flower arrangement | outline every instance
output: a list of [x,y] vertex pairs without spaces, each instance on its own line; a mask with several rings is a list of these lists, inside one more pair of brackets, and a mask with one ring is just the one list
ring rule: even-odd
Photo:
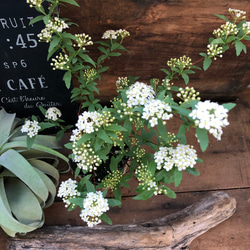
[[[78,118],[69,141],[65,146],[73,152],[69,157],[75,172],[75,180],[69,179],[61,183],[58,193],[70,211],[79,206],[81,209],[80,218],[90,226],[98,225],[102,220],[109,224],[113,223],[106,214],[110,206],[121,206],[122,187],[129,188],[128,181],[132,178],[138,179],[138,186],[135,190],[138,194],[132,199],[137,200],[146,200],[155,195],[163,194],[171,198],[176,198],[175,192],[168,187],[172,182],[176,187],[181,183],[183,171],[199,176],[199,171],[195,167],[196,163],[202,162],[193,146],[187,144],[186,134],[190,129],[194,129],[202,151],[206,151],[209,141],[208,133],[220,140],[223,133],[223,128],[229,125],[228,119],[228,111],[234,107],[234,103],[219,104],[208,100],[202,101],[198,93],[191,87],[182,88],[174,85],[174,80],[181,77],[187,86],[189,82],[189,75],[200,69],[189,57],[171,58],[167,63],[168,68],[160,69],[167,75],[162,79],[152,78],[149,83],[140,82],[139,78],[130,76],[118,78],[116,82],[117,90],[117,96],[110,101],[110,105],[102,106],[96,96],[99,92],[97,82],[101,80],[101,75],[109,69],[104,63],[110,58],[120,56],[122,52],[128,52],[122,44],[123,40],[131,34],[125,30],[109,30],[104,33],[101,41],[93,42],[90,36],[85,34],[72,34],[66,30],[73,24],[69,20],[62,18],[59,11],[59,6],[66,3],[79,6],[74,0],[27,0],[28,4],[40,13],[31,23],[41,21],[45,22],[45,27],[38,36],[41,41],[49,43],[48,59],[55,70],[61,70],[65,71],[63,79],[69,89],[73,78],[77,79],[79,86],[74,86],[71,98],[79,103]],[[214,59],[221,58],[225,51],[234,46],[238,57],[242,51],[246,54],[246,47],[242,42],[250,39],[250,22],[245,22],[246,12],[234,9],[228,9],[232,21],[223,15],[215,15],[226,22],[213,32],[214,37],[209,39],[206,53],[200,53],[203,63],[203,70],[207,70]],[[52,108],[52,110],[42,110],[48,120],[42,124],[43,128],[56,125],[65,130],[59,123],[60,111]],[[182,123],[176,135],[168,131],[168,121],[177,116],[181,119]],[[97,44],[100,56],[94,61],[86,47]],[[29,131],[30,123],[24,129],[32,139],[34,131]],[[60,129],[59,136],[63,134]]]

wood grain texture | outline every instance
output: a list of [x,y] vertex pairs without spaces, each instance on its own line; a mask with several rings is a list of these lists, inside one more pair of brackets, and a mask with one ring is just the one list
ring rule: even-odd
[[[200,59],[199,52],[206,52],[206,47],[208,42],[208,38],[212,35],[213,30],[218,28],[225,22],[213,15],[216,14],[223,14],[228,16],[228,8],[234,8],[244,10],[250,13],[250,6],[248,0],[219,1],[215,0],[123,0],[118,1],[113,0],[102,1],[96,0],[88,1],[86,0],[78,0],[81,8],[73,7],[62,9],[62,16],[69,17],[80,26],[74,27],[72,31],[78,33],[84,32],[88,34],[95,40],[99,40],[103,33],[108,29],[117,29],[124,28],[132,34],[129,38],[125,39],[124,44],[131,53],[108,61],[106,65],[110,66],[110,70],[104,74],[102,79],[99,83],[101,93],[100,97],[103,101],[107,101],[116,94],[115,83],[118,76],[129,76],[127,75],[140,76],[141,81],[148,82],[150,78],[161,78],[164,76],[160,69],[166,66],[167,60],[185,55],[191,57],[193,62]],[[199,70],[196,74],[191,76],[190,84],[200,91],[203,98],[207,99],[226,100],[230,100],[236,98],[247,87],[250,74],[250,60],[248,55],[242,55],[236,58],[234,48],[225,53],[223,59],[216,60],[209,70],[205,72]],[[98,56],[94,49],[89,48],[94,57]],[[247,42],[247,48],[250,49],[250,42]],[[249,20],[250,15],[246,15]]]
[[97,226],[93,228],[85,227],[58,227],[54,226],[50,227],[45,227],[24,237],[9,238],[7,242],[7,249],[13,249],[17,250],[26,248],[33,249],[123,249],[175,249],[186,249],[194,239],[205,232],[232,216],[236,208],[236,200],[223,192],[217,192],[206,197],[184,209],[173,214],[169,215],[143,223],[137,224],[118,225],[110,226]]

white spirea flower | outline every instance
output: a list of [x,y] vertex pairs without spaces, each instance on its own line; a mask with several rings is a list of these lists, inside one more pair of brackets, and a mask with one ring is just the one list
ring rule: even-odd
[[46,118],[53,121],[57,121],[62,115],[61,111],[57,108],[55,107],[51,107],[46,111],[45,116]]
[[127,31],[123,29],[118,29],[120,30],[109,30],[105,31],[103,35],[102,34],[102,39],[118,39],[116,38],[121,37],[123,38],[131,35],[130,34],[128,31]]
[[40,128],[41,130],[41,127],[39,126],[37,121],[33,121],[27,120],[23,126],[22,125],[21,132],[24,133],[26,132],[29,137],[31,138],[37,135]]
[[196,150],[192,147],[188,145],[178,144],[175,150],[174,149],[173,157],[175,166],[177,167],[179,171],[184,170],[188,167],[189,167],[193,168],[196,163],[197,157]]
[[44,0],[27,0],[27,4],[28,3],[30,7],[41,7],[41,3],[42,4]]
[[69,200],[70,198],[74,198],[78,196],[80,196],[80,192],[77,191],[77,181],[70,178],[68,180],[64,181],[62,181],[59,187],[57,196],[61,198],[62,198],[63,202],[64,202],[66,207],[70,205],[70,201]]
[[176,148],[175,149],[170,147],[160,147],[158,152],[155,152],[154,157],[154,159],[157,165],[157,169],[160,170],[163,168],[167,171],[171,170],[174,166],[178,168],[179,172],[180,171],[184,170],[189,167],[193,168],[196,163],[197,157],[196,150],[194,150],[192,146],[186,145],[178,144]]
[[104,213],[109,210],[108,200],[104,198],[101,191],[97,191],[96,193],[92,192],[87,193],[86,197],[83,202],[83,208],[80,215],[81,219],[86,222],[89,227],[93,227],[93,226],[98,224],[102,222],[101,221],[99,217]]
[[195,121],[195,125],[200,128],[206,130],[211,134],[218,140],[221,140],[221,136],[223,132],[222,128],[229,125],[228,119],[228,110],[221,105],[218,105],[220,104],[214,102],[210,102],[210,100],[205,100],[207,101],[201,102],[201,101],[196,104],[195,109],[188,115]]
[[99,113],[95,111],[93,112],[85,111],[80,115],[78,116],[78,120],[76,124],[77,129],[85,133],[91,133],[95,131],[95,127],[96,128],[100,127],[103,123],[103,118],[102,114]]
[[151,127],[153,127],[158,124],[157,118],[165,121],[171,119],[169,118],[173,117],[173,114],[171,114],[172,110],[172,108],[166,103],[160,100],[156,99],[152,99],[146,103],[144,108],[143,111],[142,118],[148,120],[149,120]]
[[154,100],[155,93],[152,86],[148,85],[144,83],[140,82],[137,81],[129,87],[130,88],[126,91],[127,99],[128,97],[127,103],[129,108],[130,107],[140,105],[145,105],[147,102],[152,100],[153,98]]
[[242,28],[245,32],[245,34],[249,34],[250,32],[250,22],[245,22],[247,23],[243,23]]
[[65,22],[64,20],[60,19],[57,17],[55,17],[53,21],[49,20],[44,29],[37,35],[40,41],[50,42],[53,34],[55,32],[61,33],[64,29],[69,28],[69,27]]

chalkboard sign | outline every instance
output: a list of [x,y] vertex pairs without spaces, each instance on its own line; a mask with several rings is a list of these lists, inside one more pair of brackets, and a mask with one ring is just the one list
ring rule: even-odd
[[50,107],[56,107],[60,109],[63,115],[62,119],[68,124],[74,124],[76,117],[76,105],[71,103],[70,98],[70,90],[67,89],[62,79],[65,71],[53,70],[47,59],[48,43],[39,42],[37,36],[44,27],[43,22],[38,22],[33,25],[29,25],[30,20],[38,15],[37,11],[29,7],[25,0],[9,0],[7,1],[1,1],[0,6],[0,106],[4,107],[9,112],[16,113],[18,117],[28,117],[32,115],[41,115],[39,108],[39,104],[46,109]]

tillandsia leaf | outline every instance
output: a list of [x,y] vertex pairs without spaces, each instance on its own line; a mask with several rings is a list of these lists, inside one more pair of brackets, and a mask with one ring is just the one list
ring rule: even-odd
[[34,230],[38,227],[23,224],[18,221],[13,217],[8,201],[5,191],[4,182],[3,178],[0,178],[0,208],[1,206],[0,213],[0,225],[5,231],[8,235],[14,237],[18,231],[20,233],[26,233]]
[[12,129],[13,123],[15,119],[15,114],[11,114],[7,113],[3,108],[0,111],[0,119],[1,123],[0,130],[0,147],[7,141],[10,136],[10,133]]
[[12,212],[15,217],[19,222],[27,225],[31,225],[35,227],[38,226],[43,219],[43,211],[36,196],[34,194],[24,183],[17,178],[9,178],[4,181],[4,182],[6,194],[10,208]]
[[9,149],[1,155],[0,156],[0,165],[1,165],[12,172],[21,180],[39,197],[44,201],[46,201],[48,197],[48,192],[46,186],[32,166],[29,163],[26,159],[13,149]]
[[[32,149],[41,151],[42,152],[50,154],[55,156],[61,159],[66,162],[68,162],[68,158],[62,154],[57,151],[45,146],[38,144],[34,143],[32,146]],[[26,142],[20,141],[14,141],[12,142],[6,143],[2,148],[1,152],[4,152],[13,148],[20,149],[24,150],[23,151],[27,149],[27,145]]]
[[53,180],[54,186],[57,186],[59,183],[59,173],[57,169],[52,165],[46,162],[46,161],[41,160],[34,158],[36,159],[30,159],[28,160],[31,165],[36,168],[43,172],[43,173],[47,175]]

